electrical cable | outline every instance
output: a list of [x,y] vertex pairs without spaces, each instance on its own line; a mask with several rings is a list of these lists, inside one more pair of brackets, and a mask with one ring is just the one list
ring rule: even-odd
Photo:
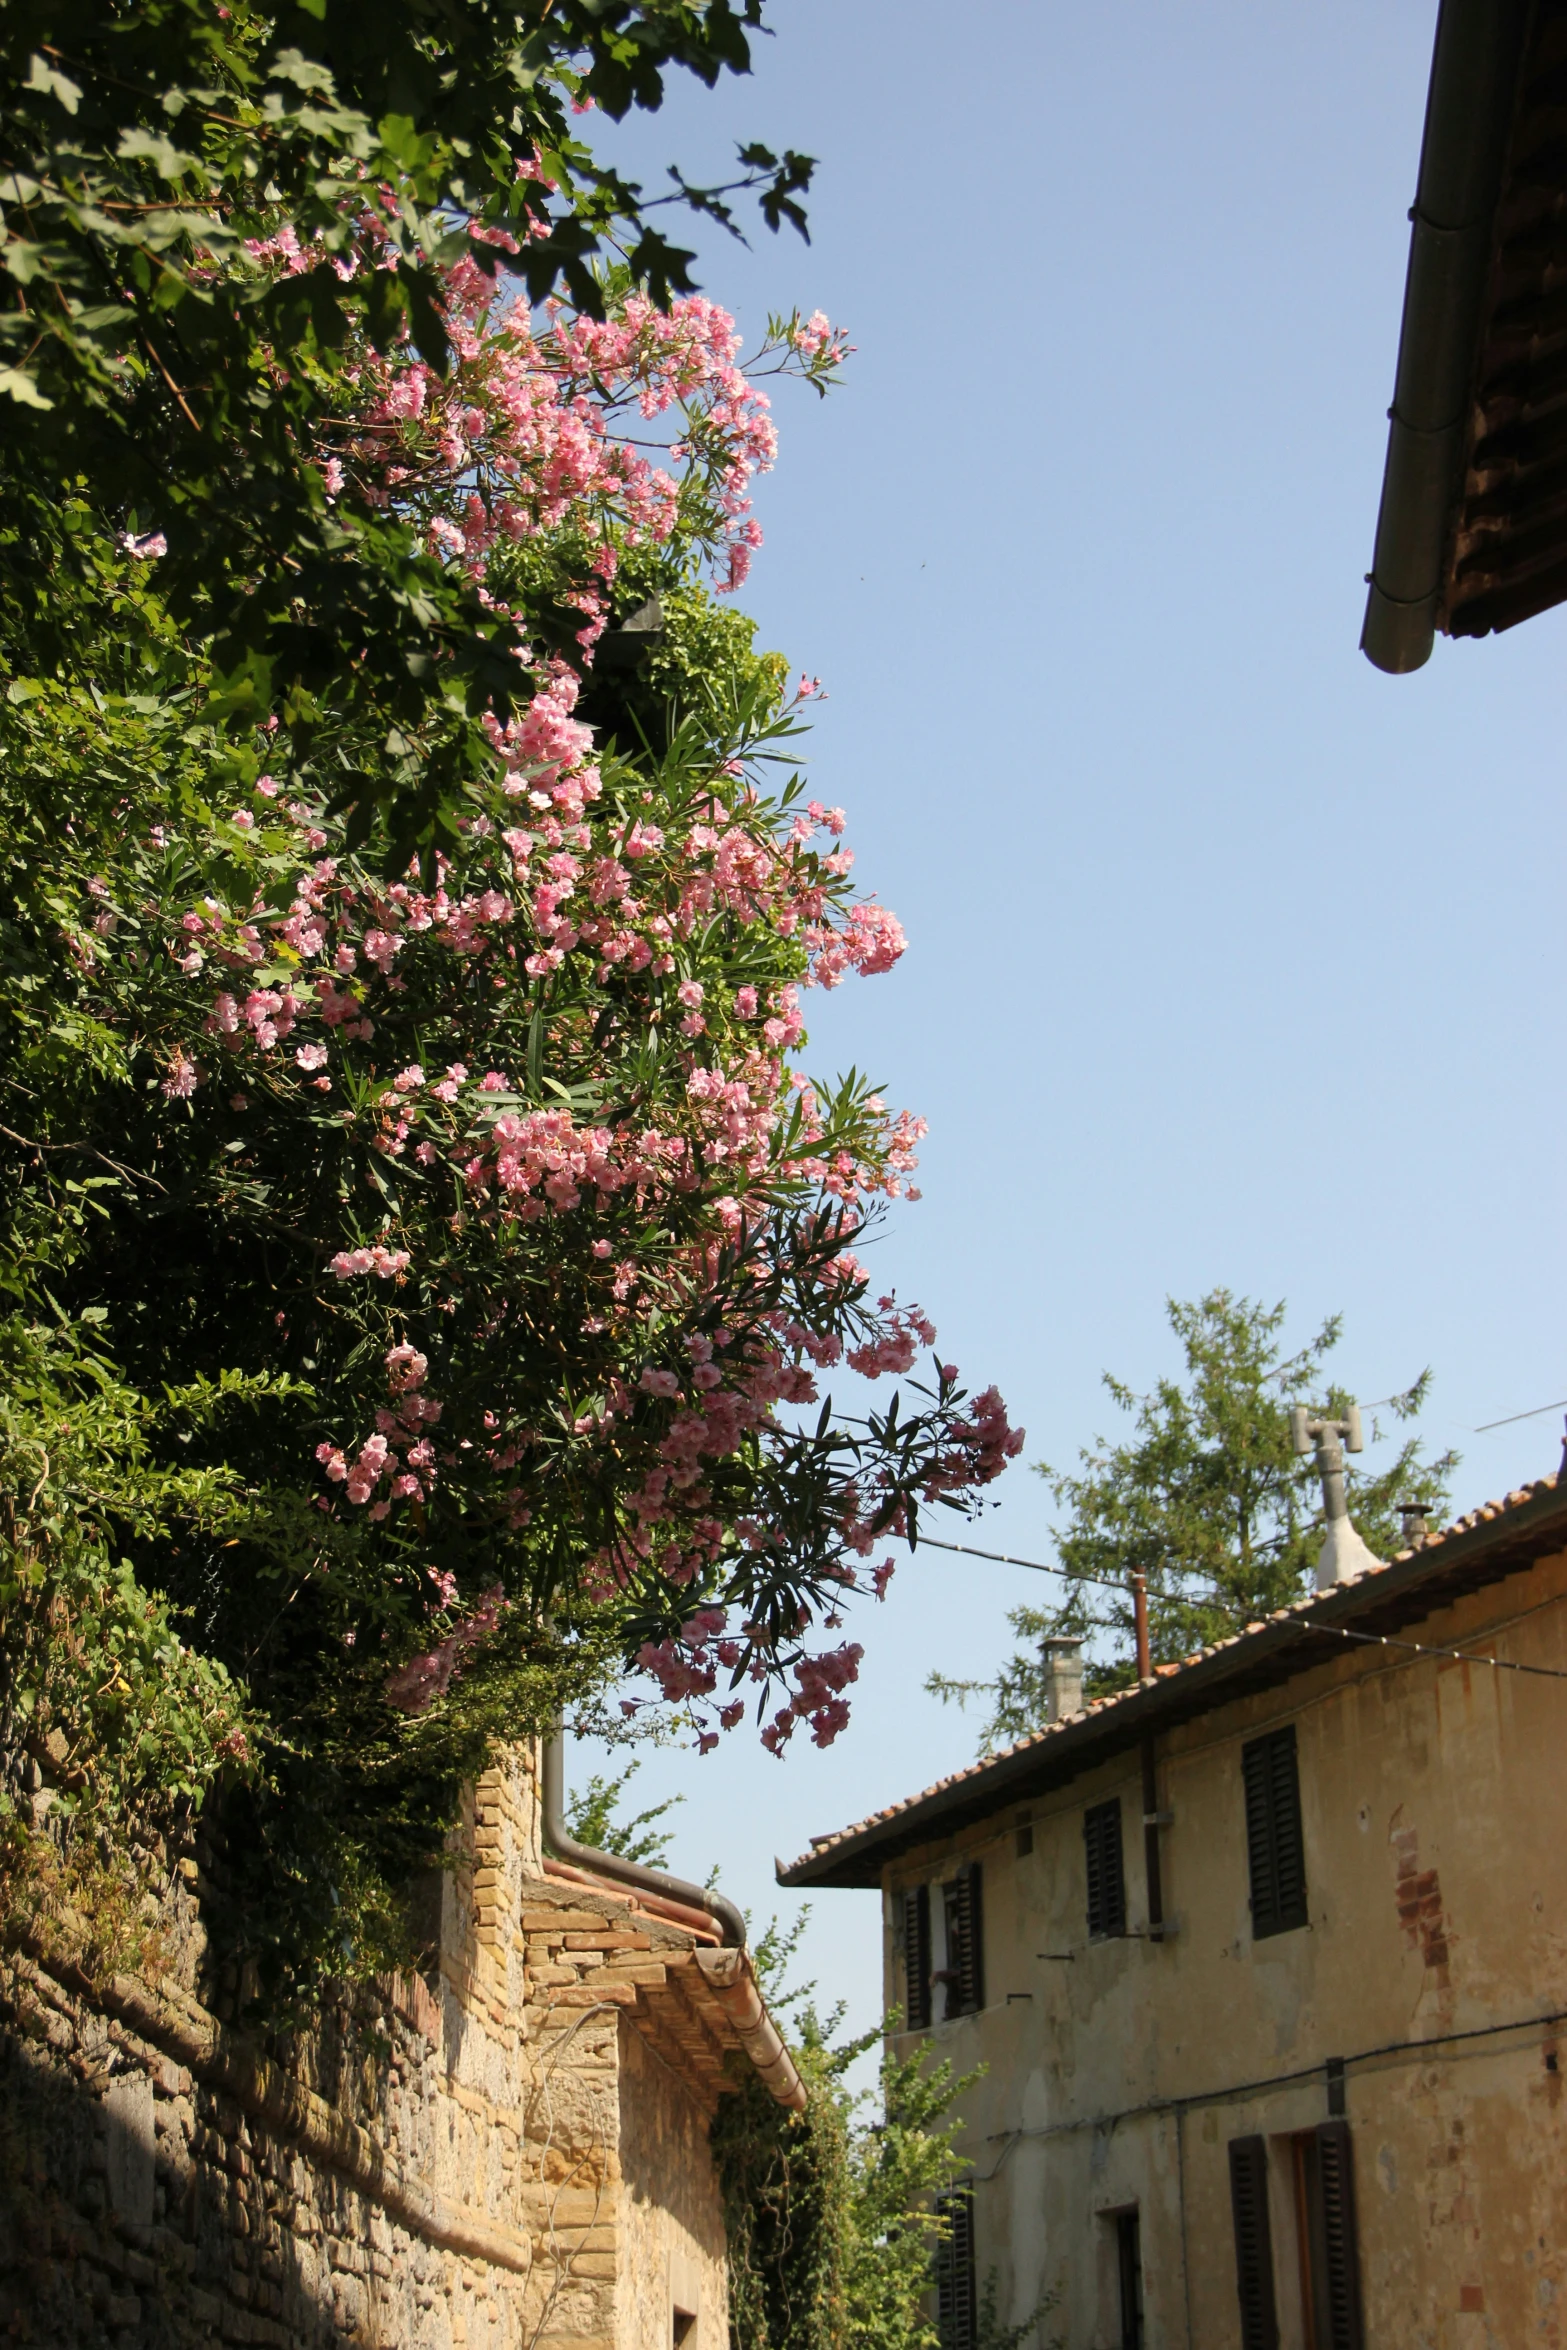
[[[1567,1680],[1567,1670],[1527,1664],[1480,1653],[1432,1646],[1376,1634],[1364,1633],[1310,1619],[1297,1619],[1292,1628],[1303,1633],[1326,1633],[1351,1641],[1395,1648],[1415,1654],[1481,1664],[1536,1676]],[[1126,1594],[1127,1585],[1115,1579],[1098,1577],[1079,1570],[1032,1561],[922,1536],[922,1545],[1055,1574]],[[1196,1603],[1213,1606],[1237,1619],[1241,1611],[1215,1597]]]
[[1358,1632],[1339,1626],[1298,1619],[1293,1628],[1304,1633],[1329,1633],[1347,1640],[1372,1645],[1381,1645],[1421,1655],[1475,1663],[1537,1676],[1567,1680],[1567,1670],[1528,1664],[1478,1652],[1466,1652],[1451,1648],[1435,1647],[1382,1635]]
[[1567,1399],[1560,1399],[1558,1402],[1483,1424],[1473,1430],[1474,1433],[1482,1433],[1547,1414],[1554,1410],[1567,1408]]
[[[1036,1562],[935,1538],[922,1534],[914,1547],[938,1548],[999,1563],[1011,1564],[1116,1591],[1124,1597],[1130,1589],[1129,1580],[1096,1576],[1088,1571],[1067,1567],[1057,1563]],[[1211,1605],[1236,1618],[1242,1613],[1233,1604],[1215,1595],[1191,1604]],[[1184,1597],[1180,1593],[1164,1596]]]

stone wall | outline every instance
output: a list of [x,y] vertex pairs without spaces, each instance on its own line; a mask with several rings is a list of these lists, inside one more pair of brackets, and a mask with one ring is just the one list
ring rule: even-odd
[[724,2240],[706,2131],[737,2043],[695,1957],[711,1938],[587,1882],[566,1883],[540,1858],[533,1758],[520,1750],[474,1790],[444,1894],[439,1974],[389,1978],[329,2001],[312,2033],[261,2045],[225,2025],[196,1995],[204,1953],[199,1884],[177,1874],[167,1890],[163,1972],[89,1984],[41,1946],[0,1967],[0,2334],[60,2350],[191,2350],[223,2342],[317,2350],[648,2350],[671,2341],[675,2310],[691,2311],[685,2350],[726,2350]]
[[722,2211],[706,2144],[711,2103],[628,2019],[620,2027],[623,2092],[621,2137],[622,2207],[619,2250],[620,2350],[669,2350],[679,2324],[682,2350],[725,2350],[727,2339],[725,2240]]

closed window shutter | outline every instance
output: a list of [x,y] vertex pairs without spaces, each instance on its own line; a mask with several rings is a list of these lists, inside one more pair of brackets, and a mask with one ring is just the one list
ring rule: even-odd
[[946,2227],[936,2255],[937,2323],[940,2350],[975,2350],[977,2335],[976,2277],[972,2189],[964,2188],[937,2197],[936,2208]]
[[1363,2350],[1358,2244],[1353,2184],[1352,2142],[1348,2122],[1335,2119],[1320,2125],[1315,2132],[1318,2192],[1315,2218],[1319,2238],[1316,2263],[1322,2309],[1319,2313],[1319,2340],[1326,2350]]
[[922,1885],[905,1893],[903,1905],[905,1980],[905,2014],[907,2029],[926,2030],[931,2021],[930,1887]]
[[1266,2144],[1263,2137],[1256,2135],[1230,2140],[1229,2160],[1242,2350],[1278,2350],[1279,2341],[1269,2217]]
[[1088,1933],[1094,1938],[1122,1936],[1127,1930],[1121,1828],[1121,1806],[1118,1798],[1086,1809],[1084,1817]]
[[952,1910],[957,1929],[957,1950],[949,1953],[948,1965],[956,1975],[957,2013],[976,2013],[984,2007],[982,1881],[980,1864],[973,1861],[959,1871]]
[[1304,1926],[1308,1919],[1295,1731],[1291,1725],[1245,1745],[1242,1756],[1253,1935],[1258,1938]]
[[1270,1742],[1270,1792],[1273,1827],[1275,1880],[1279,1915],[1290,1927],[1307,1923],[1306,1887],[1295,1734],[1292,1726],[1274,1735]]

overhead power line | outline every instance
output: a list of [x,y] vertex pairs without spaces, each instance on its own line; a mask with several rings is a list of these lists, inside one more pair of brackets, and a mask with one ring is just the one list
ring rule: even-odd
[[[1058,1563],[1037,1562],[939,1539],[921,1534],[916,1548],[938,1548],[999,1563],[1004,1563],[1087,1583],[1115,1591],[1125,1597],[1130,1591],[1130,1575],[1126,1578],[1101,1577],[1084,1570],[1067,1567]],[[1218,1606],[1233,1614],[1238,1613],[1232,1601],[1217,1595],[1211,1600],[1202,1603]]]
[[[1351,1642],[1389,1647],[1414,1654],[1490,1666],[1535,1676],[1567,1680],[1567,1670],[1528,1664],[1483,1653],[1427,1645],[1380,1634],[1364,1633],[1310,1619],[1296,1619],[1292,1628],[1304,1634],[1328,1633]],[[1060,1574],[1126,1594],[1127,1584],[1054,1564],[1032,1561],[924,1536],[920,1546],[937,1548],[1042,1572]]]
[[1475,1429],[1473,1433],[1482,1433],[1537,1417],[1559,1409],[1567,1409],[1567,1399],[1560,1399],[1558,1402],[1483,1424]]
[[1567,1680],[1567,1671],[1505,1659],[1485,1653],[1430,1646],[1385,1635],[1356,1632],[1343,1627],[1304,1620],[1296,1622],[1295,1628],[1304,1633],[1330,1633],[1347,1640],[1370,1645],[1380,1645],[1421,1655],[1485,1665],[1502,1670],[1511,1670],[1535,1676]]

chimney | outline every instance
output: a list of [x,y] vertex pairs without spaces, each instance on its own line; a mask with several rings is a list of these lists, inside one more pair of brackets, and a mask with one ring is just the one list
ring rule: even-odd
[[1422,1501],[1406,1501],[1396,1505],[1401,1524],[1402,1538],[1407,1551],[1423,1545],[1431,1531],[1429,1521],[1429,1504]]
[[1040,1642],[1045,1688],[1046,1720],[1052,1724],[1083,1709],[1083,1681],[1082,1640],[1080,1636],[1048,1635]]
[[1344,1453],[1363,1450],[1362,1422],[1358,1405],[1350,1403],[1343,1418],[1313,1417],[1306,1406],[1294,1406],[1290,1415],[1294,1451],[1300,1456],[1314,1450],[1322,1486],[1326,1531],[1316,1564],[1315,1581],[1319,1592],[1383,1564],[1367,1546],[1348,1517]]

